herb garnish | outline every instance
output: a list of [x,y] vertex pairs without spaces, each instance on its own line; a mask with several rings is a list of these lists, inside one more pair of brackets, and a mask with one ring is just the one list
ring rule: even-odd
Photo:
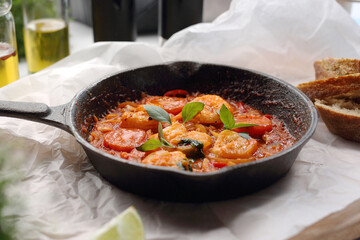
[[242,132],[237,134],[239,134],[239,135],[247,140],[251,139],[250,135],[246,132]]
[[[235,120],[233,116],[227,107],[226,107],[224,103],[218,113],[220,116],[220,118],[224,125],[224,129],[233,130],[231,129],[245,127],[259,126],[255,124],[239,123],[235,124]],[[248,140],[251,138],[249,134],[246,132],[237,133],[239,134],[239,135],[247,140]]]
[[[169,114],[163,109],[157,106],[153,105],[142,105],[150,117],[155,120],[159,121],[158,130],[158,135],[159,139],[150,139],[144,143],[140,146],[135,149],[145,152],[154,150],[161,147],[166,147],[175,148],[171,144],[167,142],[164,136],[162,126],[160,122],[164,122],[169,123],[171,126],[172,124]],[[183,107],[182,111],[183,123],[192,119],[204,108],[204,104],[200,102],[192,102],[187,104]]]
[[163,147],[163,144],[159,141],[161,140],[155,139],[150,139],[138,147],[135,148],[139,151],[145,152],[154,150],[158,148]]
[[170,144],[170,142],[169,144],[166,140],[164,136],[162,126],[160,122],[159,121],[158,128],[158,136],[160,141],[163,145],[165,147],[169,147],[173,148],[175,147]]
[[181,139],[179,143],[178,142],[178,146],[184,146],[191,145],[192,147],[192,151],[184,153],[188,156],[186,157],[191,157],[196,159],[199,158],[204,158],[205,156],[205,155],[203,151],[203,143],[197,140],[191,139]]
[[[176,163],[176,164],[181,170],[188,171],[192,172],[193,170],[189,160],[184,159],[184,161],[181,161],[181,160]],[[184,164],[185,162],[185,166]]]
[[170,124],[171,125],[172,123],[170,117],[170,115],[163,109],[157,106],[153,105],[143,105],[143,106],[148,114],[151,118],[160,122],[165,122]]
[[218,113],[220,116],[220,118],[224,125],[224,129],[231,130],[235,128],[246,127],[259,126],[255,124],[239,123],[235,124],[235,120],[232,114],[227,107],[223,104],[220,110]]
[[199,112],[203,110],[204,106],[204,103],[200,102],[189,102],[191,103],[187,103],[183,108],[181,114],[182,114],[183,124],[184,124],[188,121],[194,118]]
[[181,170],[185,170],[186,172],[186,168],[184,166],[182,161],[178,161],[176,164]]
[[138,150],[144,152],[151,151],[161,147],[165,147],[174,148],[174,146],[169,143],[165,140],[163,132],[161,123],[159,121],[158,128],[158,138],[160,139],[150,139],[138,147],[135,148]]

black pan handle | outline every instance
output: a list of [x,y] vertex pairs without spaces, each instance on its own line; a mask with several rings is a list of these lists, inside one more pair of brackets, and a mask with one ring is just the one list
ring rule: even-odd
[[37,122],[42,123],[56,127],[71,133],[70,127],[66,123],[67,106],[70,104],[61,105],[54,107],[50,107],[45,104],[41,103],[20,102],[4,101],[0,101],[0,116],[11,117],[16,118],[33,121]]

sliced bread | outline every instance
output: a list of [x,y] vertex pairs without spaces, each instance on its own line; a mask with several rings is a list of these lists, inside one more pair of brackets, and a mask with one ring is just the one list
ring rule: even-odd
[[329,131],[346,139],[354,141],[360,142],[360,60],[354,59],[341,59],[328,58],[315,62],[314,64],[316,79],[315,81],[299,84],[297,87],[301,90],[314,102],[317,109]]
[[334,58],[328,57],[330,58],[325,58],[321,60],[317,61],[314,62],[315,76],[317,80],[320,79],[324,79],[341,76],[358,73],[360,73],[360,60],[356,59],[340,58]]
[[356,91],[360,89],[360,73],[348,75],[345,76],[333,77],[326,79],[317,80],[305,83],[299,84],[297,87],[302,91],[313,101],[316,99],[323,99],[327,97],[348,93],[352,91]]
[[329,97],[321,100],[317,99],[315,102],[315,105],[329,131],[346,139],[354,141],[360,142],[360,91],[341,95]]

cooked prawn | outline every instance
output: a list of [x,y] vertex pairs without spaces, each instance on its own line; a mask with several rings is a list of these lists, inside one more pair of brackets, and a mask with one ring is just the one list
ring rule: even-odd
[[176,146],[181,140],[182,139],[191,139],[196,140],[202,143],[203,143],[203,149],[206,150],[211,146],[212,142],[212,141],[211,137],[207,134],[203,132],[195,131],[187,131],[187,130],[184,125],[179,123],[180,122],[176,122],[171,125],[172,126],[165,127],[163,131],[165,139],[170,143]]
[[191,131],[183,135],[183,138],[191,139],[196,140],[202,143],[203,145],[203,150],[205,150],[209,149],[212,144],[212,140],[210,136],[207,134],[202,132],[196,131]]
[[177,151],[169,152],[164,150],[160,150],[155,152],[154,152],[145,157],[142,161],[142,163],[153,165],[170,167],[179,168],[177,165],[177,162],[187,160],[187,158],[185,154],[179,151]]
[[223,130],[218,136],[215,142],[214,147],[209,150],[216,157],[233,159],[242,158],[250,158],[257,149],[257,141],[252,138],[248,140],[242,137],[238,133],[228,130]]
[[229,103],[219,96],[215,95],[202,95],[204,96],[197,97],[192,100],[192,102],[200,102],[204,103],[204,108],[192,121],[204,124],[217,124],[221,123],[220,116],[219,118],[218,112],[223,104],[228,108],[231,113],[233,113],[233,108]]
[[121,122],[120,126],[126,128],[139,128],[145,130],[156,130],[158,125],[157,121],[150,118],[150,117],[145,110],[142,105],[131,111],[125,111],[121,116]]
[[195,131],[207,133],[208,131],[208,127],[205,126],[201,124],[196,123],[189,121],[185,123],[185,126],[188,131]]
[[163,129],[164,136],[166,140],[170,143],[174,145],[177,145],[183,137],[186,132],[187,134],[187,131],[184,125],[179,123],[180,122],[176,122],[171,125]]

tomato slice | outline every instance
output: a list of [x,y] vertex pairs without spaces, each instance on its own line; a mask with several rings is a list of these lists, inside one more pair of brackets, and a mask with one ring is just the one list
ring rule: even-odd
[[213,162],[212,164],[213,166],[218,168],[222,168],[227,166],[227,163],[223,162]]
[[234,116],[236,123],[240,123],[255,124],[259,126],[236,128],[232,130],[240,133],[241,132],[246,132],[252,137],[257,138],[261,138],[264,133],[266,132],[270,132],[272,129],[272,122],[268,117],[264,116],[254,116],[240,115],[236,115],[238,116]]
[[179,89],[175,89],[177,90],[171,90],[165,93],[164,96],[173,97],[186,97],[189,93],[185,90]]
[[105,146],[118,151],[122,151],[129,152],[133,150],[134,148],[139,146],[146,141],[147,137],[146,133],[144,130],[138,129],[130,129],[120,128],[122,129],[115,130],[110,132],[105,135],[104,140],[104,146]]
[[150,104],[158,106],[162,108],[169,113],[171,113],[175,115],[181,112],[183,107],[184,107],[187,102],[186,99],[177,97],[170,97],[164,96],[166,97],[156,96],[151,96],[146,99],[145,104]]
[[247,111],[245,107],[245,104],[242,102],[240,102],[237,104],[238,106],[239,111],[243,113],[247,113]]

